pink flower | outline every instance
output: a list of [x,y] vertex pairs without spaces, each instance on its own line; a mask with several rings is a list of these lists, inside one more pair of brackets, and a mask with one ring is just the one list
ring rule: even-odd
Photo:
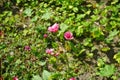
[[64,33],[64,38],[67,40],[72,40],[73,38],[73,34],[70,32],[68,31]]
[[77,80],[73,77],[68,80]]
[[24,50],[30,51],[28,50],[31,50],[30,46],[26,46],[25,45]]
[[18,78],[17,77],[13,77],[13,80],[18,80]]
[[55,49],[46,49],[46,53],[48,54],[52,54],[54,50]]
[[50,27],[48,27],[48,31],[53,32],[57,32],[59,28],[59,25],[56,23]]
[[45,39],[46,38],[49,36],[46,34],[43,35]]

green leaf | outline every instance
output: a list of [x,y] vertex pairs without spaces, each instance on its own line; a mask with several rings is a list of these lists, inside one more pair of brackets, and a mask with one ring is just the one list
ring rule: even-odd
[[38,75],[34,75],[32,79],[33,80],[44,80]]
[[32,14],[32,9],[28,8],[24,10],[24,14],[27,16],[31,16]]
[[103,35],[104,35],[101,29],[96,26],[97,27],[94,27],[91,31],[93,38],[99,38]]
[[17,59],[15,63],[18,64],[20,64],[22,61],[19,59]]
[[86,16],[86,14],[78,14],[76,19],[79,20],[80,20]]
[[[55,72],[57,73],[53,73],[51,77],[52,77],[53,80],[56,79],[61,79],[62,77],[62,74],[59,72]],[[63,80],[64,79],[62,79],[62,80]]]
[[58,35],[56,36],[59,36],[67,30],[69,26],[63,23],[61,23],[60,26],[60,30]]
[[47,20],[51,18],[52,14],[48,9],[48,12],[47,10],[45,14],[43,14],[42,19]]
[[6,48],[6,45],[4,44],[0,44],[0,50]]
[[110,43],[111,39],[112,41],[114,37],[115,36],[120,32],[116,30],[116,29],[112,31],[111,30],[107,39],[106,37],[106,42],[109,43]]
[[25,36],[27,35],[29,31],[28,30],[24,30],[23,33],[24,37]]
[[115,29],[114,31],[110,31],[109,36],[109,37],[113,37],[119,33],[120,32]]
[[91,12],[89,9],[85,14],[89,15]]
[[44,70],[42,76],[43,80],[49,80],[51,75],[51,73],[46,70]]
[[87,49],[83,49],[81,50],[80,50],[79,54],[81,54]]
[[78,8],[76,7],[74,7],[73,10],[74,12],[78,12]]
[[106,65],[102,68],[100,68],[100,72],[99,70],[98,75],[108,77],[112,76],[115,72],[115,66],[113,65]]
[[85,40],[84,38],[83,44],[84,46],[88,46],[90,44],[91,40],[91,38],[86,38]]
[[82,27],[84,26],[79,26],[76,31],[76,35],[79,36],[81,36],[83,32],[83,28]]
[[[100,20],[100,24],[105,25],[108,23],[108,19],[105,17],[104,17]],[[106,14],[108,13],[104,13],[104,15]]]
[[40,61],[40,65],[43,66],[47,63],[45,62]]
[[38,17],[36,14],[35,18],[34,16],[31,21],[33,22],[37,21]]
[[92,20],[90,21],[95,21],[99,19],[101,17],[97,15],[93,15],[91,16]]
[[103,47],[101,50],[104,52],[106,52],[110,50],[110,48],[108,47]]
[[21,1],[22,0],[16,0],[17,2],[18,5]]
[[97,60],[97,64],[100,68],[101,67],[105,64],[103,60],[104,59],[99,59]]
[[116,4],[119,0],[113,0],[114,1],[110,3],[112,4]]
[[118,53],[114,55],[114,59],[119,63],[120,63],[120,52],[118,52]]

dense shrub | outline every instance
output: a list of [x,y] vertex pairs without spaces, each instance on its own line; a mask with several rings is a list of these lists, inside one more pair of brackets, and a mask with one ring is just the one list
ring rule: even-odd
[[1,67],[0,79],[4,78],[4,80],[16,80],[17,78],[20,80],[73,80],[77,79],[82,80],[103,80],[101,79],[111,80],[109,79],[118,80],[120,77],[119,71],[120,65],[120,38],[120,5],[119,0],[90,0],[2,0],[0,3],[0,61]]

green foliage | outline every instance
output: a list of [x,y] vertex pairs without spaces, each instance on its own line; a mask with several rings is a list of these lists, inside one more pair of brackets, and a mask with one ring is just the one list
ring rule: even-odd
[[110,43],[111,40],[113,40],[113,38],[120,32],[116,30],[113,31],[110,31],[109,35],[106,39],[106,42],[109,43]]
[[100,68],[101,67],[105,65],[105,63],[103,59],[98,59],[97,64]]
[[101,76],[109,77],[113,75],[114,74],[116,70],[114,65],[105,65],[105,66],[99,69],[100,70],[97,74]]
[[51,75],[51,73],[45,70],[44,70],[42,75],[43,79],[44,80],[49,80],[49,79]]
[[51,73],[45,70],[44,70],[42,74],[42,78],[38,75],[34,75],[32,79],[33,80],[50,80]]
[[114,55],[114,59],[119,63],[120,63],[120,52],[118,52],[118,53]]
[[32,9],[28,8],[26,9],[25,9],[23,13],[24,13],[25,16],[31,16],[32,14]]
[[66,31],[69,27],[69,26],[63,23],[61,23],[60,26],[60,30],[58,36],[59,36]]
[[83,33],[83,26],[79,26],[76,31],[76,35],[79,36],[81,36]]
[[32,79],[33,80],[42,80],[42,78],[38,75],[34,75]]
[[47,20],[51,18],[52,14],[50,11],[51,10],[46,10],[46,11],[41,18],[45,20]]
[[[32,80],[68,80],[72,77],[78,77],[78,79],[80,75],[80,80],[85,80],[89,79],[87,76],[89,76],[91,80],[98,80],[102,77],[104,79],[112,79],[116,80],[120,78],[119,71],[120,55],[119,51],[120,43],[120,7],[119,0],[98,0],[100,1],[94,0],[1,0],[0,3],[0,54],[1,52],[0,59],[1,69],[0,80],[2,76],[5,80],[11,80],[15,75],[21,80],[30,80],[32,77]],[[48,31],[48,28],[56,23],[60,26],[57,32],[52,32]],[[73,39],[67,41],[64,37],[64,33],[69,30],[73,35]],[[46,49],[50,49],[53,48],[54,50],[52,55],[46,53]],[[27,50],[25,50],[25,46],[31,47]]]

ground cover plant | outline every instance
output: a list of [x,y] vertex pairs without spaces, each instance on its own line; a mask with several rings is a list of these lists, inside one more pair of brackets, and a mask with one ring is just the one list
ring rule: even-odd
[[119,80],[120,78],[120,4],[119,0],[1,0],[0,3],[0,80]]

